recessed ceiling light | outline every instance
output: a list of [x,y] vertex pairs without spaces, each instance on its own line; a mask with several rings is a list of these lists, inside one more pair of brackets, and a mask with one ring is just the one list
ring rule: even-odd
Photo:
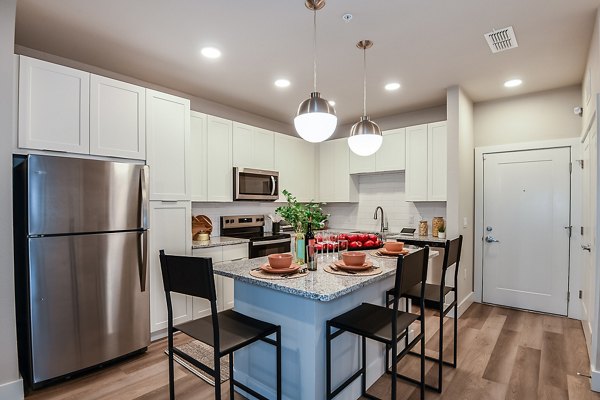
[[505,87],[510,88],[519,86],[522,84],[522,80],[520,79],[513,79],[506,81],[504,84]]
[[331,106],[335,106],[336,102],[332,100],[329,100],[328,102]]
[[221,52],[219,49],[212,47],[205,47],[201,49],[201,54],[205,57],[213,59],[218,58],[221,56]]
[[389,83],[385,85],[385,89],[389,91],[392,91],[397,90],[400,88],[400,84],[396,82],[392,82],[394,83]]
[[275,86],[282,88],[290,86],[290,81],[286,79],[279,79],[274,82]]

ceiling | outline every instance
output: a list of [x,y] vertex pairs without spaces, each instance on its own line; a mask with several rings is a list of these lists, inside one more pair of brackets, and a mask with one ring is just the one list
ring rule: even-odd
[[[599,0],[511,0],[493,1],[471,0],[328,0],[326,6],[317,13],[318,33],[318,89],[324,98],[335,101],[340,124],[351,123],[362,115],[362,52],[354,45],[361,39],[371,39],[375,45],[367,52],[368,74],[368,113],[374,118],[445,104],[447,86],[460,85],[475,102],[572,85],[581,82]],[[68,58],[164,86],[285,123],[292,123],[298,104],[312,92],[312,13],[305,8],[303,0],[222,0],[212,1],[190,0],[167,1],[161,0],[17,0],[16,44]],[[492,55],[483,36],[487,32],[513,25],[519,48]],[[216,60],[207,60],[200,55],[200,49],[208,45],[219,47],[224,55]],[[522,78],[523,86],[511,89],[503,88],[503,81],[515,77]],[[289,78],[292,86],[282,89],[272,85],[276,78]],[[392,81],[401,82],[402,88],[394,92],[384,91],[384,84]],[[341,17],[348,12],[354,16],[349,23]]]

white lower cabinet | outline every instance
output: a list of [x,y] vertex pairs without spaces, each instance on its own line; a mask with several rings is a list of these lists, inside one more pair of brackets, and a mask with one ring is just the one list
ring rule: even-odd
[[[218,265],[219,263],[247,259],[248,257],[248,244],[239,244],[237,245],[231,245],[193,249],[193,256],[198,257],[207,257],[212,258],[213,265]],[[221,311],[233,308],[234,304],[234,282],[232,278],[223,277],[219,275],[215,275],[215,283],[217,294],[217,302],[218,310]],[[210,305],[208,301],[203,299],[193,298],[193,318],[199,318],[210,314]]]
[[[159,255],[159,250],[165,250],[166,254],[179,255],[190,255],[191,243],[191,203],[187,201],[151,201],[149,219],[149,253],[150,287],[151,329],[154,340],[156,331],[160,337],[165,335],[158,331],[164,331],[167,327],[167,316],[166,301],[162,277]],[[191,320],[193,314],[191,297],[173,293],[172,298],[174,322],[176,324]]]

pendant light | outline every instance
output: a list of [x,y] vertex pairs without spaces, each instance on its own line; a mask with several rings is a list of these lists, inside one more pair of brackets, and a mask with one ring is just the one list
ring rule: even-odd
[[364,69],[363,92],[363,115],[357,123],[352,126],[348,140],[348,144],[352,152],[360,156],[368,156],[373,154],[378,151],[382,144],[383,140],[382,134],[378,125],[374,122],[370,120],[366,110],[366,83],[367,79],[366,70],[366,49],[372,47],[373,42],[369,40],[363,40],[357,43],[357,47],[363,50],[363,65]]
[[306,0],[305,5],[308,9],[313,11],[313,91],[310,95],[310,98],[301,103],[294,121],[295,128],[299,135],[306,141],[316,143],[321,142],[329,138],[336,129],[337,119],[334,107],[326,100],[322,98],[317,90],[317,66],[316,43],[316,11],[322,9],[325,5],[325,0]]

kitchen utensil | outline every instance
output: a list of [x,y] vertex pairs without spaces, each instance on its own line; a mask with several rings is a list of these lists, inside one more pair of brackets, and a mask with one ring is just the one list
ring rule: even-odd
[[292,255],[287,253],[278,253],[274,254],[268,255],[269,264],[271,268],[276,269],[282,269],[289,268],[292,262]]
[[402,242],[393,241],[389,241],[384,243],[384,247],[387,252],[400,252],[402,251],[404,247],[404,243]]
[[[207,216],[203,215],[192,216],[192,230],[193,240],[209,240],[213,227],[211,220]],[[200,234],[205,234],[202,239]]]
[[356,252],[352,251],[350,252],[346,252],[342,254],[342,258],[345,265],[352,266],[361,266],[365,263],[366,257],[366,253],[362,252]]

